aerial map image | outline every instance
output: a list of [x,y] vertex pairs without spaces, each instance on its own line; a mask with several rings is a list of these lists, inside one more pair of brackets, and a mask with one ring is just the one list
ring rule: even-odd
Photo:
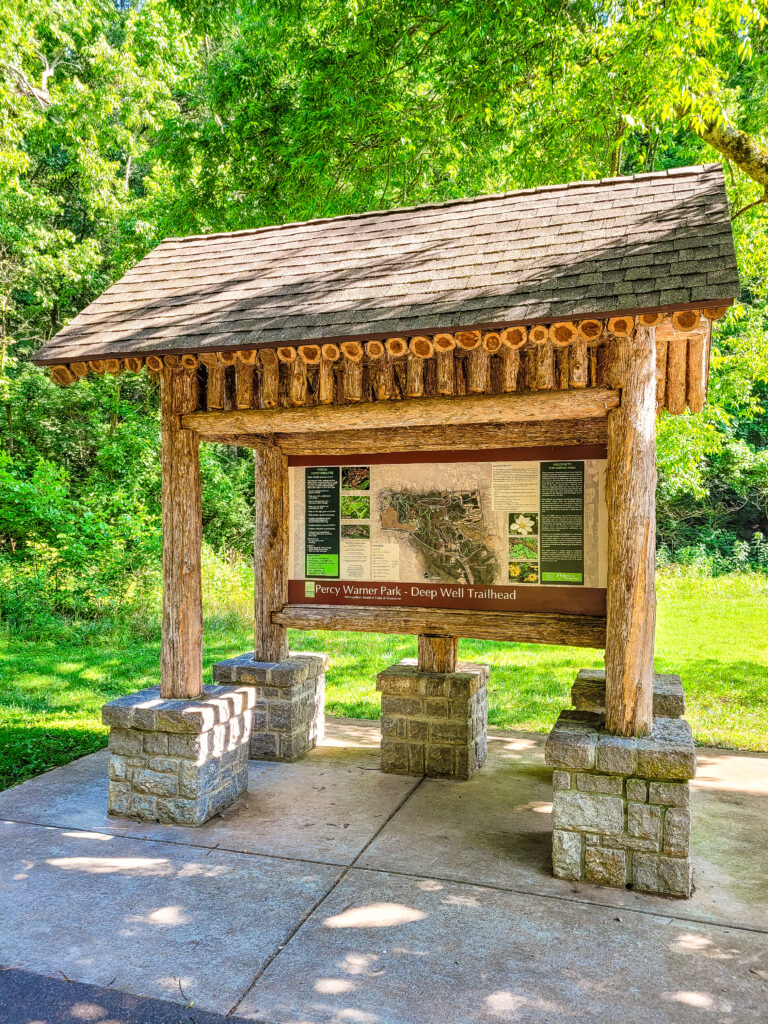
[[483,520],[480,492],[476,490],[448,491],[431,490],[426,492],[412,491],[381,491],[379,497],[381,529],[403,532],[417,550],[424,567],[424,577],[447,582],[473,584],[491,584],[499,577],[499,565],[497,555],[484,541],[488,533],[493,532]]

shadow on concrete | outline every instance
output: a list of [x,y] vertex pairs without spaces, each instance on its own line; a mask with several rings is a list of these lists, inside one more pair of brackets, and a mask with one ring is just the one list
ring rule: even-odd
[[51,978],[14,968],[0,969],[0,1024],[77,1024],[82,1021],[88,1024],[240,1024],[243,1018],[223,1016],[195,1009],[194,1006],[135,996],[106,988],[84,984],[63,978]]

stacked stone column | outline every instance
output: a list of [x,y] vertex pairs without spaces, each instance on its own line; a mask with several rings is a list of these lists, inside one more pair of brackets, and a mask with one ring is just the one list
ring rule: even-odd
[[291,653],[288,660],[276,663],[255,661],[251,653],[217,663],[213,667],[213,678],[216,683],[233,683],[251,688],[253,695],[253,725],[250,747],[251,759],[292,762],[299,759],[322,739],[324,732],[325,673],[328,665],[327,654]]
[[199,825],[229,805],[247,790],[248,770],[247,766],[252,724],[254,693],[247,687],[205,686],[203,698],[197,700],[165,699],[160,696],[160,687],[154,687],[110,701],[102,708],[102,721],[109,726],[108,814],[181,825]]
[[684,897],[691,895],[689,780],[695,776],[696,756],[690,726],[679,717],[685,709],[681,683],[677,676],[656,676],[654,688],[654,727],[649,737],[624,739],[604,731],[605,676],[603,672],[580,672],[572,691],[573,710],[563,710],[547,742],[546,762],[553,767],[553,872],[559,878]]
[[484,763],[487,752],[487,684],[490,666],[470,663],[459,663],[454,673],[427,672],[419,670],[415,660],[407,659],[386,669],[377,676],[377,689],[382,693],[381,744],[381,770],[388,773],[423,775],[438,778],[468,779]]

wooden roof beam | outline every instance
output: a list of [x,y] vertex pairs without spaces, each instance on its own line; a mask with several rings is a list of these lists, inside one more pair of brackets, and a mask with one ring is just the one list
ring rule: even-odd
[[378,429],[482,423],[515,423],[554,420],[600,419],[619,404],[619,391],[603,388],[593,388],[574,392],[540,392],[494,396],[482,395],[457,398],[430,398],[407,400],[397,403],[363,403],[350,406],[320,406],[298,409],[233,410],[228,412],[198,412],[183,416],[183,426],[203,436],[258,435],[305,433],[309,431]]

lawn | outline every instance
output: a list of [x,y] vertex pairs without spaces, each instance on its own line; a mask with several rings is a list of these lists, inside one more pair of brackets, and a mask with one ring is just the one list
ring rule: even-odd
[[[698,743],[758,750],[768,750],[768,578],[754,575],[730,576],[708,579],[666,570],[660,574],[656,662],[657,671],[680,673],[686,690],[689,720]],[[159,646],[156,640],[59,640],[55,643],[21,641],[6,637],[0,650],[0,789],[103,746],[107,735],[99,719],[103,701],[159,682]],[[569,687],[579,667],[600,667],[601,652],[583,649],[461,641],[460,657],[490,662],[489,722],[496,726],[527,731],[547,732],[566,701]],[[326,705],[328,714],[375,718],[380,714],[375,673],[402,657],[415,657],[415,638],[365,634],[315,633],[291,635],[292,649],[326,650],[331,656]],[[250,641],[245,615],[215,615],[210,617],[205,640],[205,667],[208,680],[212,662],[247,651]]]

